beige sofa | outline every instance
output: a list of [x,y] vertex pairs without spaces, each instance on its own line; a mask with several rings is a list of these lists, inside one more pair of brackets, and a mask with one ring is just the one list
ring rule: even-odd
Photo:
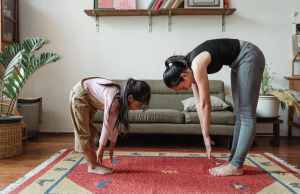
[[[193,95],[191,90],[188,91],[178,92],[171,90],[165,86],[162,80],[145,80],[151,87],[152,94],[149,109],[145,111],[130,111],[129,116],[131,127],[129,133],[143,133],[174,134],[201,134],[201,130],[197,113],[195,112],[187,112],[183,111],[183,106],[181,101]],[[233,132],[234,118],[233,112],[229,111],[217,111],[212,113],[212,124],[209,132],[213,135],[226,135],[231,136]],[[210,94],[219,97],[225,101],[224,81],[214,80],[209,80],[210,90]],[[95,117],[94,123],[98,128],[102,121],[103,116],[103,112],[98,112]],[[124,81],[117,80],[118,84],[119,83]]]

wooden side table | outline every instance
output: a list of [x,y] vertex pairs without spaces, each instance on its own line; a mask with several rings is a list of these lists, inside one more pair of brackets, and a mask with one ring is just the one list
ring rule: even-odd
[[[282,122],[279,118],[279,116],[275,117],[257,117],[256,120],[257,123],[272,123],[273,125],[273,131],[270,133],[256,133],[256,135],[269,136],[270,136],[271,134],[272,138],[270,142],[271,145],[277,147],[280,145],[280,123]],[[228,144],[229,151],[231,148],[233,138],[233,136],[232,135],[229,139]],[[253,145],[256,145],[255,141],[254,139]]]
[[[292,128],[295,127],[300,128],[300,125],[294,122],[294,108],[290,106],[288,108],[288,136],[291,137],[292,137]],[[291,89],[296,91],[300,91],[300,75],[293,75],[295,76],[285,77],[289,82],[289,89]]]
[[265,118],[261,117],[257,117],[257,123],[272,123],[273,125],[273,132],[271,133],[256,133],[256,135],[272,135],[273,137],[271,141],[271,145],[276,146],[276,147],[280,145],[280,122],[279,116],[275,117]]

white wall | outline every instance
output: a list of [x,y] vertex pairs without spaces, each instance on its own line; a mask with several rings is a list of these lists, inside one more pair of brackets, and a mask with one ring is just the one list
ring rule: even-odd
[[[43,97],[44,109],[42,131],[60,132],[65,131],[72,131],[72,124],[70,119],[68,101],[68,94],[72,86],[83,77],[93,75],[103,76],[114,79],[124,79],[131,76],[144,79],[161,79],[164,68],[163,63],[164,59],[173,54],[185,54],[198,44],[205,40],[218,37],[232,37],[247,40],[256,44],[264,51],[267,63],[271,65],[271,70],[276,73],[275,86],[287,87],[287,81],[282,77],[290,75],[291,69],[290,63],[291,55],[292,16],[294,11],[300,11],[300,5],[299,0],[289,0],[284,2],[271,0],[232,0],[230,5],[238,9],[235,14],[226,18],[226,32],[221,32],[221,16],[179,16],[173,17],[172,32],[168,32],[167,23],[167,17],[153,17],[153,33],[148,33],[148,17],[119,17],[101,18],[100,32],[96,32],[95,18],[87,16],[83,10],[93,8],[93,0],[27,0],[20,2],[20,31],[21,39],[32,36],[40,36],[48,38],[51,42],[47,49],[55,51],[63,56],[62,60],[44,67],[31,78],[27,84],[23,93],[25,97]],[[223,79],[228,87],[230,83],[230,69],[225,67],[222,71],[210,77],[212,79]]]

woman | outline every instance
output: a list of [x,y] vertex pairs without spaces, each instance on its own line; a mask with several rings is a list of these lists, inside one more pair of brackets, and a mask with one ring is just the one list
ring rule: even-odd
[[192,87],[197,103],[197,110],[200,121],[204,141],[209,158],[211,151],[211,140],[209,134],[211,105],[210,104],[209,87],[208,74],[216,73],[221,69],[223,65],[228,65],[231,69],[231,84],[234,106],[234,110],[236,118],[234,130],[232,147],[229,159],[229,163],[209,170],[210,174],[217,176],[243,175],[243,171],[242,167],[247,154],[253,142],[256,129],[256,109],[265,62],[264,56],[260,49],[251,43],[235,39],[215,39],[206,41],[195,48],[185,56],[172,56],[165,61],[166,70],[163,75],[164,82],[170,88],[177,90],[186,90]]
[[[114,148],[117,140],[118,134],[121,129],[128,130],[129,126],[128,119],[128,110],[131,109],[133,110],[142,108],[144,105],[148,105],[150,98],[150,87],[146,82],[132,79],[128,79],[123,89],[118,84],[103,78],[94,77],[90,78],[86,78],[82,80],[74,86],[70,94],[71,112],[72,117],[75,128],[75,136],[79,141],[79,147],[75,147],[75,151],[82,150],[85,157],[88,163],[88,173],[104,174],[111,173],[113,170],[102,165],[103,152],[108,139],[110,142],[109,151],[110,149],[110,159],[112,160]],[[99,147],[97,151],[94,141],[98,130],[93,125],[93,118],[97,110],[103,110],[104,112],[103,124],[99,141]]]

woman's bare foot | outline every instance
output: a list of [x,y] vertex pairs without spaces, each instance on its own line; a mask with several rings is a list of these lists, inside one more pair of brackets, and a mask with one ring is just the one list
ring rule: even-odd
[[[223,167],[229,164],[229,162],[226,162],[222,164],[223,163],[220,163],[216,162],[216,167],[212,168],[214,169],[218,169]],[[211,169],[210,168],[210,170],[211,170]]]
[[102,166],[97,166],[93,168],[90,166],[88,166],[88,173],[98,174],[100,175],[104,175],[112,173],[114,171],[110,168],[109,168]]
[[229,163],[229,164],[222,166],[217,167],[209,169],[210,174],[214,176],[239,176],[244,174],[242,173],[244,173],[242,168],[238,168]]

